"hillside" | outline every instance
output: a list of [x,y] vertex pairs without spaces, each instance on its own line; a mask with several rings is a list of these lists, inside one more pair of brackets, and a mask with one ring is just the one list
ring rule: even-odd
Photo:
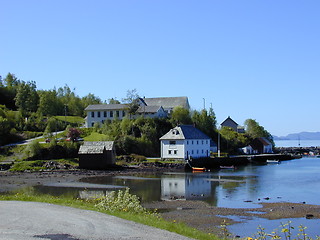
[[320,132],[302,132],[298,133],[295,133],[289,134],[286,136],[277,137],[279,136],[273,136],[274,138],[274,140],[298,140],[296,139],[305,140],[320,140]]

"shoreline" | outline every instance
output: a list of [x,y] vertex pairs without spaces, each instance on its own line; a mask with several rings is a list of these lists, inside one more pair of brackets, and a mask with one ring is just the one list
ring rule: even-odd
[[[163,218],[168,221],[179,222],[183,222],[187,225],[205,232],[215,234],[221,233],[220,225],[225,221],[228,225],[240,222],[227,217],[229,216],[252,217],[256,217],[268,219],[299,218],[304,218],[308,216],[312,216],[312,218],[320,218],[320,205],[312,205],[300,203],[278,202],[273,203],[263,202],[259,203],[256,208],[228,208],[212,206],[205,202],[201,201],[192,201],[177,200],[173,201],[159,201],[141,204],[148,209],[157,209]],[[109,176],[123,175],[146,172],[170,172],[184,171],[180,166],[172,166],[172,168],[156,167],[142,167],[140,168],[126,168],[122,170],[108,170],[104,171],[84,170],[59,170],[36,172],[8,172],[4,171],[0,172],[0,194],[20,189],[26,187],[49,184],[53,182],[66,183],[72,183],[77,182],[84,178],[90,177]],[[240,221],[245,223],[245,220]]]

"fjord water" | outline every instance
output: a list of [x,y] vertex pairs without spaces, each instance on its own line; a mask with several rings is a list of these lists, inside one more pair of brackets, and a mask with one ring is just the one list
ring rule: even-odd
[[[313,204],[320,205],[319,193],[320,185],[320,158],[312,157],[297,159],[289,161],[284,161],[279,164],[249,165],[235,169],[224,169],[210,172],[198,173],[188,173],[182,172],[170,173],[123,175],[116,176],[94,177],[89,177],[81,180],[86,189],[80,187],[76,188],[71,186],[65,187],[59,185],[53,184],[45,186],[36,186],[34,190],[44,193],[50,193],[55,195],[66,194],[74,195],[74,197],[83,197],[93,195],[99,196],[103,195],[107,191],[129,187],[131,193],[136,194],[144,202],[167,200],[196,200],[205,201],[213,206],[235,208],[261,208],[260,202],[287,202]],[[232,232],[242,236],[256,232],[256,227],[260,224],[271,231],[279,226],[281,222],[286,222],[286,219],[272,221],[261,218],[246,219],[245,225],[237,224],[228,227]],[[292,219],[293,223],[298,223],[308,227],[308,234],[315,235],[320,234],[319,221],[318,219],[309,220],[305,219]],[[91,189],[90,184],[94,184]],[[233,216],[225,216],[232,218]]]

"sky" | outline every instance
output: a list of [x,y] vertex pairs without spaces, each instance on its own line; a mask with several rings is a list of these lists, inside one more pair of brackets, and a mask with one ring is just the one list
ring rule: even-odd
[[49,90],[67,85],[81,97],[91,93],[105,100],[112,98],[120,100],[126,97],[128,90],[136,89],[141,97],[166,97],[187,96],[192,109],[199,110],[212,106],[219,124],[229,116],[242,126],[247,118],[254,119],[270,133],[279,136],[306,131],[314,132],[320,131],[318,103],[320,72],[320,0],[272,0],[268,1],[244,0],[202,0],[198,1],[184,0],[53,0],[0,0],[0,75],[4,78],[9,72],[15,74],[18,79],[25,81],[35,81],[38,89]]

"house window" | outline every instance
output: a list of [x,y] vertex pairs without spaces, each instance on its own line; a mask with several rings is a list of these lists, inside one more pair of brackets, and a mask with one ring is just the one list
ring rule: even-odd
[[92,128],[94,126],[94,122],[92,122],[91,124]]
[[120,116],[119,111],[116,111],[116,117],[119,117]]
[[108,117],[107,116],[107,112],[105,110],[104,112],[104,118]]
[[169,144],[172,145],[176,145],[176,141],[169,141]]
[[189,141],[187,141],[187,145],[189,145]]
[[197,150],[197,154],[199,154],[199,150]]
[[98,112],[98,118],[102,117],[101,116],[101,112]]
[[202,139],[202,144],[203,146],[204,142]]
[[197,139],[197,144],[198,146],[199,142]]
[[91,112],[91,117],[94,118],[95,116],[94,112]]
[[171,155],[172,153],[172,151],[170,150],[168,150],[168,154]]
[[192,142],[192,146],[194,144],[193,140]]
[[110,117],[113,118],[113,111],[110,111]]
[[174,154],[177,155],[177,150],[174,150]]
[[192,150],[192,154],[194,154],[194,150]]
[[122,113],[123,118],[124,117],[125,117],[126,114],[124,110]]

